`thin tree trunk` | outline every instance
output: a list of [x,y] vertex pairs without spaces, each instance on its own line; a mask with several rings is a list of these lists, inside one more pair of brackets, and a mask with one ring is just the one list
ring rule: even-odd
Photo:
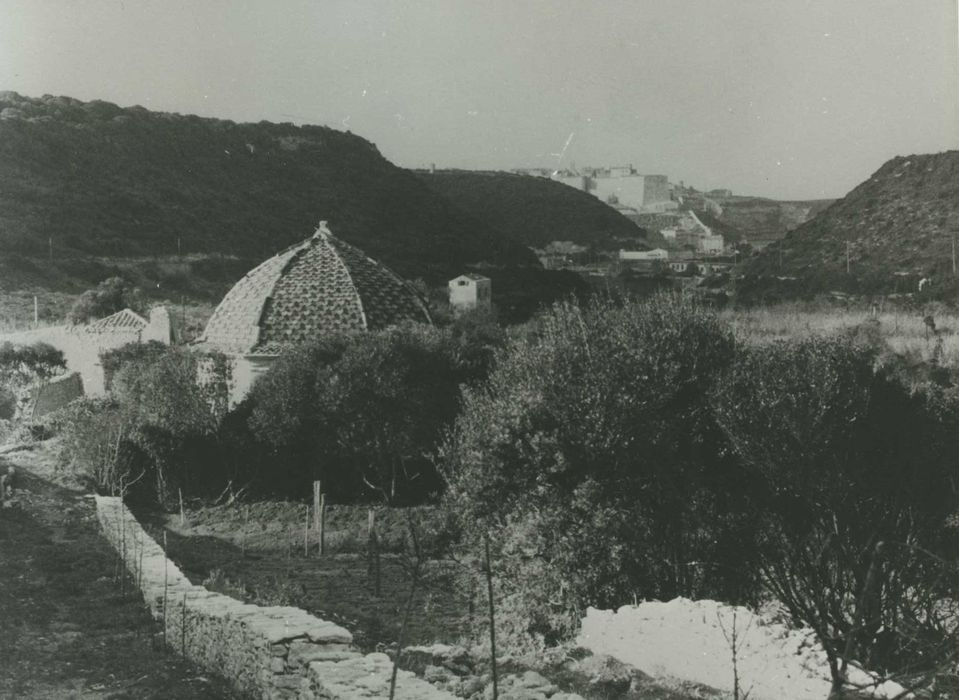
[[485,555],[485,571],[487,583],[489,617],[490,653],[493,688],[493,693],[492,700],[498,700],[498,684],[495,635],[495,606],[494,601],[489,539],[488,533],[484,535]]

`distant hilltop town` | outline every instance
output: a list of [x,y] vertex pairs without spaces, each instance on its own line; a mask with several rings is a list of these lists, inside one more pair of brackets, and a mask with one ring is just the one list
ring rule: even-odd
[[[681,183],[672,185],[665,174],[641,174],[631,165],[573,168],[553,171],[541,168],[513,169],[515,174],[549,178],[593,195],[621,213],[638,225],[661,234],[671,250],[661,249],[654,251],[621,251],[620,260],[639,261],[668,258],[685,260],[695,255],[717,256],[725,252],[726,243],[723,237],[704,224],[689,207],[681,207],[687,194],[695,191]],[[703,208],[708,212],[720,215],[722,211],[718,204],[696,192]],[[713,190],[709,195],[720,197],[732,197],[730,190]]]
[[591,194],[626,214],[634,213],[662,213],[676,210],[678,205],[673,196],[672,188],[666,175],[639,173],[631,164],[624,166],[613,166],[574,168],[553,171],[539,168],[515,169],[514,173],[549,178]]

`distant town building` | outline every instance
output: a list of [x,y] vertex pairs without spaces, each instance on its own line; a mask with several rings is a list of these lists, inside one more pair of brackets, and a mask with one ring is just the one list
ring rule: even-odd
[[450,280],[448,284],[449,292],[449,302],[454,314],[459,314],[474,308],[491,308],[491,280],[487,277],[473,273],[467,273]]
[[558,171],[552,175],[553,179],[591,194],[604,202],[634,209],[638,211],[665,211],[676,207],[676,203],[672,201],[671,189],[666,175],[648,175],[638,173],[631,165],[600,168],[588,168]]
[[235,404],[245,396],[257,378],[267,371],[282,353],[327,334],[348,331],[378,330],[409,320],[432,324],[426,304],[406,281],[353,246],[335,237],[322,221],[312,237],[281,252],[254,268],[229,291],[213,313],[197,346],[226,353],[232,359],[233,381],[230,401]]
[[675,233],[672,237],[679,245],[686,246],[701,254],[708,255],[717,255],[722,254],[724,247],[724,239],[722,235],[715,234],[710,227],[706,226],[693,211],[684,211],[676,221]]
[[728,189],[714,189],[707,192],[706,195],[710,197],[726,198],[732,197],[732,192]]
[[705,255],[719,255],[723,253],[724,249],[724,239],[722,235],[714,234],[715,235],[704,236],[699,239],[699,248]]
[[618,256],[620,261],[665,261],[669,259],[669,254],[667,250],[660,248],[647,251],[634,251],[620,250]]
[[732,264],[724,262],[716,262],[711,260],[693,259],[685,259],[687,260],[673,261],[669,261],[669,268],[676,273],[686,273],[692,264],[695,274],[705,276],[719,273],[727,271],[732,268]]

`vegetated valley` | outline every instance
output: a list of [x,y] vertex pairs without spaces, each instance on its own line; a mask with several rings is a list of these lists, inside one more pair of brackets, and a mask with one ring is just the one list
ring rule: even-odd
[[[954,196],[956,153],[895,159],[868,181],[744,263],[725,309],[696,292],[696,285],[633,294],[616,287],[594,296],[576,272],[542,269],[528,247],[562,241],[611,251],[624,239],[648,247],[648,234],[599,200],[551,181],[497,173],[409,173],[385,161],[370,142],[328,128],[267,124],[245,125],[51,97],[32,99],[4,92],[0,137],[0,241],[5,290],[11,309],[47,289],[48,310],[84,322],[128,306],[147,309],[169,292],[210,308],[239,277],[277,249],[306,238],[324,217],[336,233],[420,284],[435,306],[446,279],[467,270],[488,272],[503,303],[497,314],[480,309],[374,331],[330,334],[279,356],[238,402],[232,402],[229,358],[188,344],[132,343],[100,353],[110,392],[39,413],[39,392],[69,370],[63,352],[44,343],[0,343],[0,416],[5,463],[23,470],[12,522],[22,534],[61,505],[72,508],[80,537],[93,516],[77,492],[119,495],[195,584],[262,606],[295,606],[347,628],[362,651],[381,651],[451,695],[478,700],[499,692],[516,698],[744,698],[771,698],[959,696],[959,490],[959,322],[943,282],[899,298],[884,284],[891,268],[929,266],[940,281]],[[109,682],[84,658],[84,672],[64,675],[60,688]],[[831,291],[844,279],[842,302],[796,298]],[[53,549],[67,533],[36,531],[42,545]],[[134,688],[143,656],[130,654],[127,682]],[[688,663],[693,639],[702,656],[722,663]],[[13,641],[44,636],[20,623]],[[195,697],[195,685],[184,680],[172,695]],[[119,565],[104,577],[132,586]],[[53,571],[66,589],[85,582]],[[134,643],[104,632],[104,645]]]

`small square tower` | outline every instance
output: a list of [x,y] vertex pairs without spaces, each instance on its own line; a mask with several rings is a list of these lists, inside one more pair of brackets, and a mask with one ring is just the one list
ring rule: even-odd
[[453,312],[457,315],[467,310],[475,308],[491,308],[491,280],[484,276],[473,273],[467,273],[450,280],[448,284],[450,305]]

